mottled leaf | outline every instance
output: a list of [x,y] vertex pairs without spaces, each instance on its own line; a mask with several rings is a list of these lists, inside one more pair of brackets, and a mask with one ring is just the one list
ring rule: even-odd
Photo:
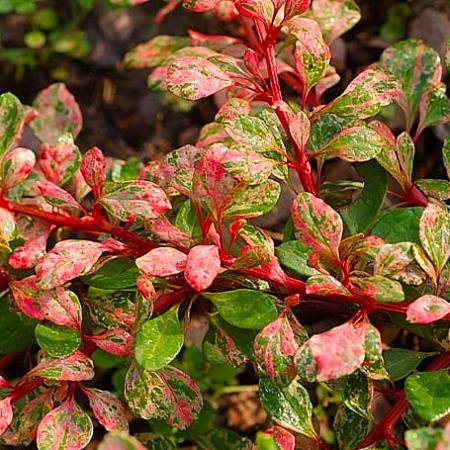
[[106,262],[96,269],[95,273],[90,274],[82,277],[83,282],[91,286],[101,289],[120,289],[132,287],[136,285],[137,279],[139,272],[135,264],[135,260],[131,258],[119,257],[117,258],[107,259]]
[[19,136],[24,116],[24,112],[23,107],[18,98],[11,93],[5,93],[0,96],[0,160],[14,142]]
[[95,343],[97,347],[111,354],[121,356],[127,355],[133,352],[134,339],[132,335],[123,329],[117,328],[118,329],[111,330],[98,334],[90,336],[89,340]]
[[450,413],[450,376],[447,369],[437,371],[418,373],[410,375],[405,382],[405,391],[407,398],[415,412],[427,421],[435,421],[440,419]]
[[82,341],[80,333],[75,329],[53,324],[48,324],[38,323],[35,329],[36,340],[39,346],[51,356],[56,358],[69,356],[75,352],[81,345]]
[[336,433],[337,440],[339,444],[339,449],[348,450],[353,450],[358,447],[358,444],[362,442],[369,432],[371,425],[371,420],[362,417],[354,412],[343,404],[339,408],[334,418],[333,427]]
[[37,438],[36,438],[38,449],[47,449],[51,450],[55,449],[75,450],[79,450],[87,446],[91,439],[93,434],[93,424],[88,414],[80,408],[71,395],[67,400],[47,414],[45,416],[40,423],[37,430]]
[[283,388],[274,382],[269,378],[261,377],[259,383],[259,392],[262,404],[270,417],[279,425],[300,434],[304,434],[313,438],[317,436],[312,423],[312,405],[307,391],[301,384],[294,380],[289,386]]
[[285,429],[281,427],[277,426],[273,426],[265,430],[258,432],[256,438],[255,444],[259,450],[295,450],[295,436]]
[[69,212],[84,211],[84,209],[75,199],[70,193],[51,182],[47,181],[37,181],[36,185],[47,203],[57,208],[61,208]]
[[342,393],[343,401],[348,409],[363,418],[371,419],[370,404],[373,394],[372,384],[364,373],[357,371],[352,374],[347,376],[344,380],[344,384]]
[[70,133],[76,138],[81,130],[82,124],[82,116],[80,108],[72,94],[68,90],[63,83],[56,83],[47,87],[38,94],[33,103],[33,107],[37,110],[37,117],[31,122],[31,126],[35,134],[41,142],[45,143],[52,146],[56,144],[60,136],[65,133]]
[[[152,235],[156,236],[159,240],[176,245],[181,245],[190,246],[195,243],[192,238],[187,234],[171,223],[165,215],[161,217],[156,219],[152,219],[145,222],[144,226]],[[190,226],[195,227],[195,223]]]
[[131,436],[127,433],[122,431],[113,431],[106,434],[102,441],[98,444],[98,450],[145,450],[149,447],[144,446],[136,437]]
[[242,437],[234,431],[228,428],[213,428],[200,435],[197,441],[199,450],[221,450],[225,449],[242,450],[251,450],[251,442],[247,439]]
[[132,411],[144,419],[156,419],[165,420],[171,425],[181,429],[186,428],[197,416],[202,408],[203,402],[199,388],[190,377],[179,370],[169,366],[156,372],[149,372],[132,365],[129,370],[126,377],[124,391],[128,404]]
[[37,284],[40,289],[50,289],[61,285],[79,276],[86,274],[100,257],[104,249],[102,243],[78,239],[68,239],[56,243],[52,250],[51,250],[41,258],[36,266],[35,271],[37,278]]
[[239,13],[243,16],[260,21],[267,24],[267,25],[271,23],[274,17],[274,4],[269,0],[237,0],[235,3],[237,9]]
[[417,368],[421,361],[431,356],[435,355],[435,353],[427,352],[417,352],[417,351],[400,348],[388,348],[383,353],[386,368],[394,381],[404,378]]
[[189,251],[184,272],[184,276],[189,285],[197,291],[202,291],[209,288],[220,271],[221,263],[218,246],[213,245],[199,245],[194,247]]
[[296,355],[296,362],[299,375],[309,381],[330,381],[341,377],[350,374],[360,367],[364,360],[365,354],[365,331],[364,327],[357,327],[350,321],[319,334],[313,335],[298,351]]
[[160,277],[174,275],[184,271],[186,264],[187,257],[185,253],[171,247],[159,247],[149,251],[148,253],[136,259],[136,265],[140,271],[147,275]]
[[11,423],[13,419],[13,411],[11,402],[13,397],[9,396],[0,400],[0,435],[4,433],[4,431],[8,428]]
[[427,197],[436,199],[442,202],[446,200],[450,199],[450,182],[446,180],[436,179],[422,179],[417,181],[415,184]]
[[450,255],[450,214],[443,208],[430,202],[422,214],[419,225],[419,232],[421,244],[434,264],[437,274],[441,272]]
[[422,427],[424,428],[406,430],[405,435],[405,439],[406,445],[408,450],[440,450],[444,450],[444,446],[440,449],[439,446],[443,434],[442,429],[427,427]]
[[326,296],[336,294],[351,296],[350,291],[339,281],[331,275],[321,274],[317,274],[309,277],[306,283],[306,293],[309,295],[315,295]]
[[211,301],[225,320],[236,327],[247,329],[259,329],[276,319],[277,315],[277,310],[274,303],[276,298],[271,295],[253,290],[247,289],[234,289],[236,290],[216,293],[204,292],[201,295]]
[[307,245],[314,251],[321,252],[319,251],[327,250],[337,258],[339,243],[342,237],[343,227],[342,221],[337,212],[320,199],[306,192],[301,192],[294,201],[292,207],[292,217],[296,231],[295,232],[296,237]]
[[22,183],[28,176],[31,171],[34,167],[36,162],[36,157],[33,151],[27,148],[18,147],[6,153],[3,159],[1,167],[1,180],[2,186],[5,191],[10,189]]
[[17,234],[17,229],[16,222],[14,214],[7,209],[0,207],[0,245],[4,245],[13,239]]
[[403,291],[402,285],[398,282],[385,277],[376,275],[377,276],[361,277],[351,277],[350,280],[352,284],[366,296],[379,302],[387,303],[396,302],[400,302],[405,299],[405,295]]
[[79,385],[88,398],[89,400],[89,404],[96,418],[107,431],[117,430],[128,431],[129,428],[126,410],[122,403],[116,395],[108,391],[93,388],[89,388]]
[[175,358],[182,348],[184,341],[184,336],[178,316],[179,305],[175,305],[163,314],[145,322],[137,334],[135,340],[135,354],[137,362],[147,371],[154,371],[160,369],[168,364]]
[[137,220],[144,220],[157,218],[163,214],[171,208],[170,202],[162,189],[152,182],[141,180],[127,182],[116,190],[101,197],[99,203],[113,216],[125,222],[133,222]]
[[169,68],[166,81],[169,91],[176,95],[189,100],[197,100],[213,94],[220,90],[233,84],[232,79],[228,73],[210,60],[198,57],[182,57],[173,61]]
[[435,295],[427,294],[428,295],[423,295],[408,305],[407,312],[407,320],[413,323],[425,324],[437,321],[443,318],[450,313],[450,303],[444,299]]
[[106,178],[106,160],[101,150],[97,147],[93,147],[84,154],[82,158],[80,168],[82,176],[93,192],[95,198],[98,199],[101,194],[103,184]]
[[75,173],[79,168],[81,160],[81,154],[78,148],[74,143],[72,135],[67,133],[57,138],[54,144],[43,144],[40,148],[40,152],[38,161],[38,165],[48,181],[52,182],[58,185],[62,185],[75,175]]

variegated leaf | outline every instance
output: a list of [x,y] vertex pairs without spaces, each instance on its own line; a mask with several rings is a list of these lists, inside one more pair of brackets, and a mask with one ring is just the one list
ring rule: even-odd
[[258,448],[264,449],[268,449],[272,448],[275,450],[294,450],[296,444],[295,440],[295,436],[284,428],[275,425],[265,430],[258,433],[256,439],[256,444]]
[[51,289],[61,285],[77,277],[85,274],[90,270],[100,257],[104,249],[102,243],[78,239],[69,239],[56,243],[52,250],[41,258],[35,268],[35,272],[37,277],[37,285],[42,289]]
[[69,212],[73,212],[76,211],[80,212],[84,212],[84,208],[76,201],[70,193],[53,183],[49,181],[37,181],[36,184],[41,194],[44,198],[46,202],[55,207],[60,208]]
[[1,181],[4,191],[8,190],[22,183],[28,176],[31,171],[34,167],[36,162],[36,157],[33,151],[27,148],[17,147],[6,154],[3,159],[1,169]]
[[81,173],[84,179],[93,192],[95,198],[98,199],[101,194],[103,184],[106,178],[106,160],[101,150],[96,147],[93,147],[84,154],[82,158],[80,167]]
[[3,156],[10,148],[12,145],[20,136],[21,129],[23,124],[24,114],[24,109],[18,98],[10,93],[3,93],[0,97],[0,161]]
[[221,265],[220,255],[218,246],[212,245],[199,245],[192,248],[187,255],[186,264],[184,272],[184,276],[189,285],[197,291],[203,291],[210,287],[216,277],[220,273]]
[[437,321],[443,318],[450,313],[450,303],[438,296],[427,294],[429,295],[423,295],[408,305],[407,314],[407,320],[412,323],[425,324]]
[[141,272],[149,276],[163,277],[177,274],[182,272],[185,270],[187,255],[179,250],[171,247],[159,247],[149,251],[148,253],[136,259],[136,265]]
[[379,302],[401,302],[405,299],[405,295],[401,283],[382,276],[369,276],[367,277],[350,277],[350,280],[353,285],[366,296]]
[[316,295],[325,296],[337,294],[348,296],[352,296],[351,295],[350,291],[340,282],[337,279],[330,275],[322,274],[317,274],[309,277],[306,283],[306,293],[309,295]]
[[122,221],[129,222],[133,222],[137,220],[143,220],[154,219],[162,215],[170,209],[171,205],[166,195],[162,189],[152,182],[141,180],[127,182],[116,190],[108,194],[103,195],[98,202],[112,215]]
[[236,0],[235,3],[237,9],[242,16],[248,17],[255,20],[262,21],[263,23],[270,24],[272,21],[274,14],[274,3],[270,0]]
[[330,252],[334,257],[338,258],[338,250],[340,241],[342,237],[343,227],[342,221],[338,213],[334,210],[322,200],[309,193],[301,192],[294,201],[292,207],[292,216],[295,229],[295,234],[298,239],[303,241],[307,245],[314,251],[318,252],[326,250]]
[[13,213],[7,209],[0,207],[0,246],[7,243],[16,237],[17,233],[17,226],[15,217]]
[[121,356],[128,355],[133,353],[134,343],[134,339],[132,335],[123,329],[117,328],[118,329],[108,331],[98,334],[90,336],[89,340],[97,345],[97,347],[108,353],[115,355]]
[[4,433],[11,423],[13,419],[13,411],[11,402],[13,397],[8,396],[0,400],[0,435]]
[[62,449],[69,450],[79,450],[87,446],[91,439],[93,434],[93,424],[88,414],[79,407],[72,395],[62,403],[62,404],[45,415],[38,427],[36,442],[39,450],[49,449],[50,450]]
[[98,450],[145,450],[149,447],[144,446],[137,438],[126,433],[122,431],[114,431],[107,433],[98,446]]
[[72,94],[68,90],[64,84],[60,83],[56,83],[49,86],[40,92],[33,102],[33,106],[37,111],[37,117],[31,122],[31,126],[35,134],[41,142],[45,143],[51,146],[56,145],[60,136],[66,133],[70,133],[76,138],[81,130],[82,124],[82,116],[80,108]]

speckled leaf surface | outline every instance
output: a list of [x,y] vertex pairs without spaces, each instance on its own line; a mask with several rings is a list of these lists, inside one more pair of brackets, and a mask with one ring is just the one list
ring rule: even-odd
[[61,287],[56,287],[55,289],[45,290],[40,289],[35,276],[31,276],[24,279],[15,281],[9,285],[11,289],[16,303],[20,310],[29,317],[40,320],[47,320],[59,325],[77,328],[81,326],[81,321],[82,311],[80,302],[76,294]]
[[296,198],[293,203],[291,212],[295,229],[295,233],[296,237],[307,245],[314,251],[319,252],[325,250],[330,251],[334,256],[338,256],[338,249],[340,241],[342,237],[343,227],[342,221],[338,213],[334,210],[322,200],[306,192],[301,192]]
[[184,273],[184,277],[190,286],[197,291],[202,291],[208,289],[211,285],[221,269],[221,261],[218,247],[214,245],[199,245],[192,248],[188,253]]
[[306,283],[306,293],[309,295],[316,295],[325,296],[329,295],[338,294],[347,296],[351,296],[350,291],[338,280],[330,275],[322,274],[318,274],[309,277]]
[[[148,447],[144,446],[136,437],[132,436],[125,432],[121,431],[113,431],[108,433],[107,433],[98,446],[98,450],[147,450]],[[170,447],[167,448],[170,449]]]
[[117,328],[117,329],[106,331],[102,333],[91,336],[89,339],[93,342],[100,348],[108,353],[115,355],[122,356],[128,355],[133,353],[134,345],[134,339],[132,335],[123,329]]
[[11,396],[9,396],[2,399],[0,399],[0,435],[4,433],[4,431],[8,428],[11,423],[13,419],[13,411],[11,401],[12,400]]
[[16,96],[10,93],[5,93],[0,96],[0,160],[17,138],[22,126],[22,122],[24,117],[24,113],[22,105]]
[[148,253],[136,259],[136,265],[142,273],[151,276],[161,277],[173,275],[183,272],[186,265],[187,255],[180,251],[171,247],[159,247],[149,251]]
[[75,199],[70,193],[51,182],[47,181],[37,181],[36,184],[41,194],[44,198],[46,202],[55,207],[60,208],[70,213],[78,212],[82,212],[85,210],[83,208]]
[[35,270],[37,278],[37,285],[42,289],[51,289],[61,285],[81,275],[86,274],[100,257],[104,249],[102,243],[78,239],[68,239],[57,243],[48,253],[41,258],[36,266]]
[[419,226],[419,232],[421,244],[434,264],[437,274],[441,272],[450,255],[450,214],[440,206],[429,203],[421,215]]
[[277,424],[297,433],[303,434],[316,439],[316,434],[312,422],[312,405],[307,390],[299,383],[295,380],[288,386],[283,388],[268,378],[262,376],[259,383],[259,391],[262,404],[267,413]]
[[220,90],[233,84],[231,75],[210,60],[197,57],[182,57],[172,62],[168,70],[166,82],[169,91],[176,95],[189,100],[197,100],[213,94]]
[[75,172],[79,169],[81,160],[81,154],[78,148],[74,143],[72,135],[67,133],[58,137],[53,145],[43,144],[40,148],[40,153],[38,163],[38,165],[44,174],[47,180],[56,184],[61,185],[74,176]]
[[271,23],[274,16],[274,3],[270,0],[236,0],[235,5],[237,9],[242,16],[248,17],[262,22],[267,24]]
[[203,405],[203,400],[199,388],[190,377],[178,369],[168,366],[157,372],[145,371],[132,364],[127,374],[124,391],[129,406],[134,413],[145,419],[153,418],[167,421],[169,425],[182,429],[186,428],[198,415]]
[[359,21],[361,16],[359,7],[354,0],[313,0],[311,10],[308,14],[308,17],[310,17],[319,23],[321,29],[325,39],[328,44],[354,26]]
[[444,299],[435,295],[427,294],[428,295],[423,295],[408,305],[406,318],[409,322],[422,324],[431,323],[440,320],[450,313],[450,303]]
[[57,450],[61,449],[70,450],[79,450],[84,448],[91,440],[93,433],[93,424],[88,414],[79,407],[72,395],[59,406],[47,414],[40,423],[37,430],[37,446],[39,450]]
[[127,182],[114,192],[102,196],[99,201],[108,213],[122,221],[131,222],[138,220],[154,219],[162,215],[170,209],[171,205],[166,195],[162,189],[152,182],[141,180]]
[[100,197],[103,184],[106,178],[106,160],[101,150],[96,147],[90,149],[83,155],[80,166],[81,173],[88,186],[91,188],[96,199]]
[[0,246],[4,245],[13,239],[17,234],[17,227],[16,220],[14,214],[7,209],[0,207]]
[[35,134],[41,142],[54,146],[57,142],[60,136],[66,133],[70,133],[76,138],[81,130],[82,124],[82,116],[80,108],[75,99],[63,83],[55,83],[42,90],[36,97],[32,106],[37,110],[37,117],[31,122],[31,126]]
[[263,450],[295,450],[295,436],[284,428],[277,426],[273,426],[257,434],[256,441],[255,443],[258,449]]
[[18,147],[6,153],[3,159],[1,167],[1,180],[2,186],[5,191],[22,183],[28,176],[31,171],[34,167],[36,162],[36,157],[33,151],[27,148]]
[[396,302],[401,302],[406,298],[400,282],[381,276],[369,276],[367,277],[351,277],[350,280],[353,285],[361,292],[375,301],[387,303]]
[[430,92],[426,96],[420,103],[419,111],[420,119],[417,130],[415,134],[418,136],[424,128],[430,127],[442,123],[447,123],[450,119],[450,100],[446,94],[446,85],[442,82],[437,84],[435,88]]
[[135,340],[135,355],[137,363],[148,371],[153,371],[161,369],[172,361],[180,351],[184,342],[184,336],[178,315],[179,305],[175,305],[163,314],[151,319],[144,323],[136,335]]
[[350,321],[319,334],[313,335],[298,351],[296,355],[297,368],[300,376],[305,377],[309,381],[315,380],[320,381],[330,381],[350,374],[360,367],[364,360],[365,354],[365,327],[357,327]]
[[337,441],[339,442],[339,449],[348,450],[354,450],[358,445],[367,435],[370,429],[371,424],[371,420],[362,417],[354,412],[343,404],[339,407],[334,420],[333,427],[336,432]]
[[107,431],[118,430],[127,431],[129,429],[126,410],[119,398],[111,392],[94,388],[89,388],[82,386],[82,390],[88,398],[90,406],[96,418]]

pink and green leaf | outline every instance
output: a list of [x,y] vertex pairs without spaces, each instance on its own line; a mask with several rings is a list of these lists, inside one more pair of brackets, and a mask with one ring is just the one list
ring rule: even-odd
[[6,191],[22,183],[28,176],[31,171],[34,167],[36,162],[36,157],[33,151],[28,148],[18,147],[6,153],[3,159],[1,169],[1,178],[2,188]]
[[81,154],[78,148],[74,143],[72,136],[69,134],[64,134],[56,139],[55,143],[51,145],[46,143],[40,147],[40,153],[38,163],[39,168],[41,169],[47,180],[58,185],[62,185],[72,178],[80,166],[81,158]]
[[94,431],[92,422],[88,414],[77,404],[72,395],[59,406],[45,415],[38,427],[36,437],[38,448],[59,449],[63,448],[66,450],[78,450],[87,446],[91,439]]
[[360,277],[350,277],[350,281],[356,289],[358,291],[364,295],[376,301],[384,303],[402,302],[405,298],[402,286],[398,281],[392,280],[386,277],[375,275],[377,276]]
[[18,98],[10,93],[5,93],[0,96],[0,161],[3,156],[10,148],[19,136],[22,127],[24,116],[24,109]]
[[365,330],[361,327],[355,326],[352,321],[348,321],[325,332],[314,335],[299,349],[296,355],[296,362],[299,375],[308,381],[330,381],[352,373],[362,365],[365,355]]
[[57,185],[49,181],[37,181],[36,185],[47,203],[57,208],[60,208],[69,212],[69,213],[80,212],[84,212],[84,208],[79,204],[71,194]]
[[324,296],[335,295],[337,294],[347,296],[351,296],[350,292],[342,283],[332,276],[324,274],[317,274],[309,277],[306,283],[306,293],[309,295],[317,295]]
[[450,303],[444,299],[434,295],[428,294],[422,296],[415,300],[408,306],[407,313],[407,320],[412,323],[425,324],[431,323],[440,320],[450,313]]
[[56,243],[52,250],[51,250],[40,259],[35,268],[35,272],[37,277],[37,285],[42,289],[52,289],[89,272],[100,257],[104,249],[102,243],[78,239],[69,239]]
[[118,397],[111,392],[94,388],[89,388],[79,385],[88,398],[90,406],[96,418],[103,427],[108,431],[117,430],[128,431],[129,427],[127,417],[127,411]]
[[107,433],[98,446],[98,450],[145,450],[149,447],[144,446],[136,437],[132,436],[125,432],[121,431],[113,431],[108,433]]
[[450,100],[446,94],[446,85],[440,81],[433,90],[429,92],[427,96],[421,101],[419,109],[419,122],[414,136],[418,137],[424,128],[448,122],[450,119]]
[[187,256],[184,272],[184,276],[189,285],[197,291],[203,291],[209,288],[218,274],[220,273],[221,267],[221,261],[218,247],[214,245],[199,245],[192,248],[189,252]]
[[141,180],[127,182],[118,189],[101,197],[99,202],[105,209],[108,213],[122,221],[129,222],[133,222],[137,220],[143,220],[154,219],[162,215],[170,209],[171,205],[166,195],[162,189],[153,182]]
[[17,227],[16,220],[14,214],[7,209],[0,207],[0,246],[7,243],[16,237],[17,233]]
[[66,133],[70,133],[76,138],[81,131],[82,123],[82,116],[80,108],[74,97],[62,83],[56,83],[47,87],[38,94],[33,103],[33,107],[36,109],[37,117],[31,122],[31,126],[35,134],[40,141],[51,146],[56,145],[60,136]]
[[11,402],[13,397],[8,396],[0,400],[0,435],[4,433],[11,423],[13,419],[13,411]]
[[102,188],[106,178],[106,160],[101,150],[96,147],[93,147],[84,154],[82,158],[80,167],[81,173],[88,186],[92,189],[95,199],[97,199],[101,196]]
[[338,258],[338,250],[343,231],[343,225],[339,214],[322,200],[309,193],[301,192],[294,201],[292,207],[292,216],[295,229],[295,234],[298,239],[303,241],[307,245],[314,251],[319,252],[324,251],[329,251],[334,257]]
[[187,255],[179,250],[171,247],[159,247],[149,251],[148,253],[136,259],[136,265],[143,274],[150,276],[163,277],[177,274],[183,272],[185,269],[187,259]]
[[256,442],[257,448],[263,449],[284,450],[294,450],[296,447],[295,436],[284,428],[275,425],[263,431],[258,432],[256,438]]
[[248,17],[252,19],[260,21],[266,24],[271,24],[274,14],[274,3],[270,0],[236,0],[235,5],[239,13],[243,16]]
[[97,347],[108,353],[119,356],[123,356],[128,355],[133,353],[134,347],[134,339],[132,335],[123,329],[117,328],[118,329],[106,331],[102,333],[90,336],[89,340],[97,345]]

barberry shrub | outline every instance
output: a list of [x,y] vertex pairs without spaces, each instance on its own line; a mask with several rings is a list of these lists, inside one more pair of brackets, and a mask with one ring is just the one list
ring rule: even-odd
[[[227,96],[213,122],[203,127],[196,145],[187,145],[148,165],[108,158],[97,147],[81,154],[75,143],[83,123],[80,108],[62,83],[42,90],[29,108],[8,92],[0,96],[1,195],[0,200],[0,370],[0,440],[7,445],[26,446],[35,439],[38,449],[82,449],[91,441],[95,423],[108,431],[98,449],[175,449],[188,442],[200,449],[271,449],[372,448],[445,449],[450,447],[450,349],[449,337],[450,289],[450,214],[445,202],[450,196],[449,180],[413,180],[414,148],[424,129],[450,120],[450,103],[441,80],[442,67],[437,53],[417,39],[400,42],[384,51],[379,62],[359,73],[336,99],[324,104],[324,92],[340,80],[330,61],[330,43],[359,21],[359,10],[353,0],[237,0],[185,0],[184,7],[197,12],[211,11],[240,25],[238,37],[209,36],[191,30],[189,37],[159,36],[129,52],[124,63],[131,68],[153,67],[148,84],[193,101],[223,91]],[[246,367],[257,374],[259,398],[269,418],[253,440],[213,425],[214,400],[225,385]],[[270,212],[279,200],[282,184],[296,192],[281,243],[250,220]],[[321,181],[322,169],[338,158],[353,164],[361,180]],[[300,319],[312,311],[336,318],[320,332],[307,332]],[[388,105],[404,116],[404,130],[395,135],[379,117]],[[191,322],[200,317],[209,324],[201,346],[187,345]],[[41,142],[38,154],[20,145],[25,130]],[[443,165],[450,172],[450,141],[443,143]],[[144,418],[138,432],[128,432],[132,418]],[[402,333],[403,341],[387,337]]]

